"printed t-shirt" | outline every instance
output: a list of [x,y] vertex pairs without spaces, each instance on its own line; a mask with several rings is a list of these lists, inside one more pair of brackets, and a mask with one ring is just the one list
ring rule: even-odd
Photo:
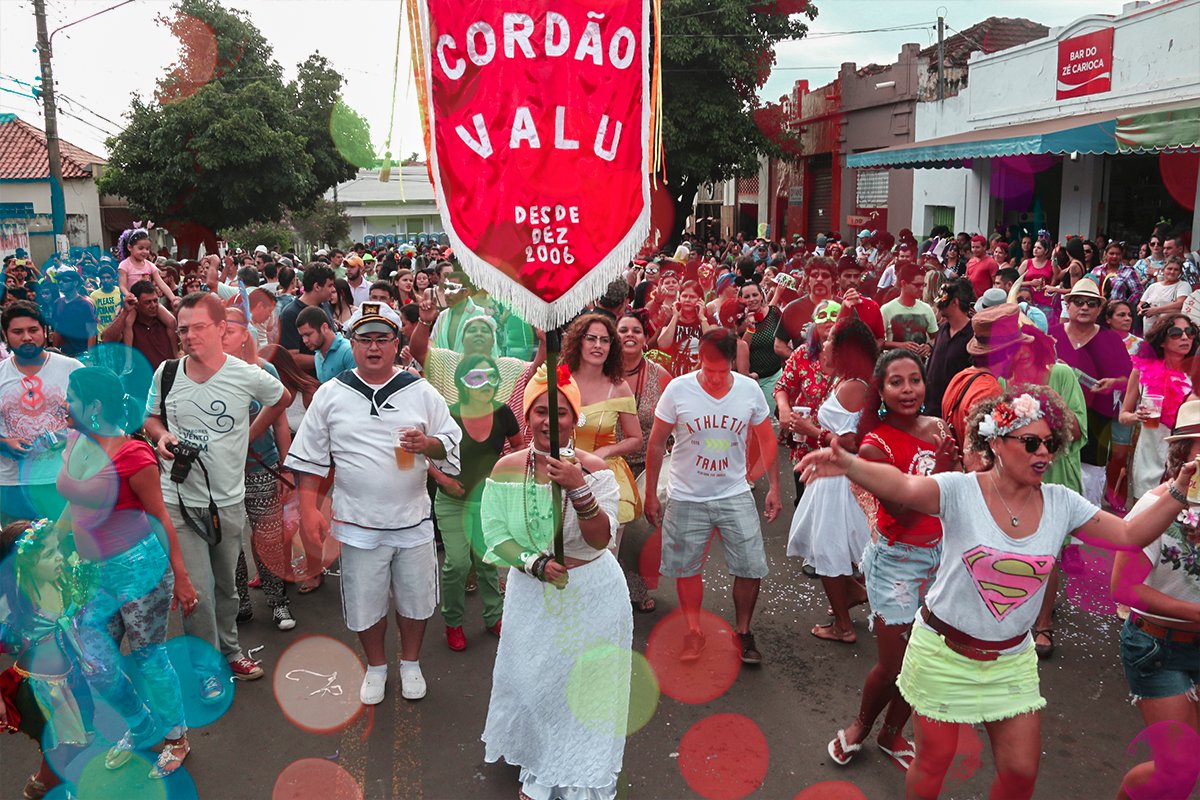
[[885,325],[885,340],[896,342],[916,342],[922,344],[930,344],[938,333],[936,316],[931,306],[919,299],[911,306],[904,305],[898,298],[883,305],[881,309]]
[[[1200,604],[1200,546],[1189,539],[1181,525],[1182,521],[1190,521],[1192,528],[1196,526],[1200,512],[1194,506],[1183,510],[1159,538],[1142,550],[1151,565],[1151,571],[1142,584],[1173,598],[1194,604]],[[1147,492],[1132,508],[1125,519],[1130,519],[1143,512],[1162,496],[1153,492]],[[1152,615],[1164,620],[1184,622],[1175,618]],[[1145,614],[1143,610],[1135,608],[1138,613]]]
[[101,334],[107,326],[113,322],[123,305],[121,291],[119,286],[115,286],[112,290],[106,292],[101,289],[94,290],[89,295],[94,305],[97,323],[97,335]]
[[[57,485],[58,492],[70,502],[75,541],[81,558],[93,561],[104,560],[124,552],[153,533],[142,502],[130,484],[130,477],[150,466],[157,470],[157,461],[151,446],[142,439],[130,439],[95,474],[83,479],[73,478],[65,466],[58,472]],[[71,451],[79,445],[80,435],[73,432],[64,455],[64,465],[69,461]]]
[[[219,508],[243,502],[245,489],[244,478],[246,455],[248,451],[251,403],[256,400],[263,406],[272,406],[281,399],[284,389],[280,381],[258,366],[227,355],[223,366],[204,383],[195,383],[187,374],[187,358],[180,361],[176,376],[165,403],[167,427],[181,442],[200,450],[199,458],[207,469],[212,498]],[[203,472],[195,462],[183,484],[174,484],[167,469],[161,476],[162,490],[167,503],[181,499],[186,506],[206,508],[210,499]],[[160,415],[163,368],[161,364],[155,372],[147,403],[147,415]]]
[[[979,480],[988,480],[985,473],[941,473],[931,476],[940,489],[940,517],[944,533],[942,559],[935,582],[926,597],[926,604],[932,613],[956,629],[983,641],[1004,641],[1026,633],[1026,641],[1011,649],[1011,653],[1023,649],[1040,609],[1042,596],[1066,536],[1091,520],[1100,509],[1075,492],[1058,485],[1041,485],[1044,509],[1036,532],[1021,539],[1011,537],[997,525],[988,511]],[[924,624],[918,615],[916,624]]]
[[716,399],[701,387],[698,372],[674,378],[666,387],[655,411],[656,417],[673,426],[675,444],[672,453],[667,492],[671,498],[692,501],[718,500],[738,495],[749,490],[747,482],[746,446],[751,427],[765,420],[769,413],[763,394],[756,381],[737,373],[731,373],[733,385],[723,398]]
[[[68,375],[83,365],[73,358],[55,353],[46,353],[46,361],[36,375],[25,376],[17,368],[15,357],[0,362],[0,438],[16,437],[35,443],[35,451],[18,461],[0,454],[0,485],[11,486],[26,484],[41,485],[54,483],[61,463],[63,436],[69,424],[66,396]],[[43,434],[54,434],[59,440],[59,447],[50,447]]]

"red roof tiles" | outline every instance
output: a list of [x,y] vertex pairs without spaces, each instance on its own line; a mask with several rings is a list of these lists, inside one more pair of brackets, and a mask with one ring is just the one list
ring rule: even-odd
[[[993,53],[1046,37],[1049,33],[1048,27],[1024,18],[989,17],[959,33],[948,36],[944,42],[946,66],[965,66],[972,52]],[[936,44],[919,51],[919,56],[930,60],[932,69],[936,69],[937,49]]]
[[[0,114],[0,180],[45,180],[49,178],[49,164],[45,132],[11,114]],[[105,159],[60,139],[63,179],[79,179],[92,177],[91,164],[104,163]]]

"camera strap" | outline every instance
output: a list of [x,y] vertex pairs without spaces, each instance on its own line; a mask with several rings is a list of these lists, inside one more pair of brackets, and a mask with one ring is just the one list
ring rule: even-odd
[[212,495],[207,469],[201,459],[197,457],[195,462],[200,468],[204,478],[208,500],[209,528],[204,528],[191,518],[187,507],[183,503],[178,483],[176,485],[176,490],[181,516],[190,529],[213,547],[221,542],[221,526],[219,512]]

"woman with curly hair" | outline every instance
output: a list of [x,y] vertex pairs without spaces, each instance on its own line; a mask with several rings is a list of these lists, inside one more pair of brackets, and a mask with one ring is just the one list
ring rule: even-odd
[[1133,519],[1125,520],[1100,510],[1077,493],[1060,486],[1043,484],[1043,475],[1070,434],[1066,410],[1056,396],[1042,387],[1019,386],[978,404],[969,425],[968,446],[981,456],[986,469],[972,473],[946,472],[931,476],[907,475],[891,466],[854,457],[838,444],[807,456],[798,467],[807,482],[832,477],[846,477],[884,502],[903,503],[912,511],[940,517],[943,530],[943,552],[938,576],[914,622],[897,686],[915,714],[916,756],[906,778],[909,798],[936,798],[957,750],[960,724],[986,726],[997,770],[991,797],[1031,798],[1040,765],[1042,707],[1035,653],[1030,631],[1050,575],[1068,532],[1103,548],[1136,551],[1155,540],[1187,504],[1186,489],[1197,468],[1193,461],[1185,464],[1169,490]]
[[[854,579],[855,566],[871,536],[867,519],[853,493],[849,481],[841,476],[808,485],[797,507],[790,529],[787,555],[802,557],[816,570],[830,603],[832,622],[815,625],[810,632],[817,638],[851,644],[857,641],[849,614],[850,607],[866,602],[866,589]],[[835,378],[833,389],[817,412],[818,442],[822,447],[837,439],[842,450],[853,453],[858,449],[857,432],[863,410],[870,396],[870,382],[878,353],[876,339],[865,323],[855,317],[837,322],[825,344],[826,360]]]
[[624,457],[644,449],[636,399],[626,379],[616,325],[607,315],[591,312],[573,320],[563,339],[563,359],[579,387],[582,402],[574,446],[604,459],[614,474],[620,491],[620,503],[617,516],[617,548],[624,526],[641,515],[642,505],[635,483],[635,477]]

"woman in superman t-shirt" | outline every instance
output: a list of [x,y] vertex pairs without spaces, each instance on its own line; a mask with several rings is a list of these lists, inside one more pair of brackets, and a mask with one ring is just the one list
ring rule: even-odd
[[890,465],[863,461],[836,447],[811,453],[796,467],[804,480],[842,474],[882,500],[903,504],[912,511],[939,516],[944,529],[943,554],[936,581],[916,617],[898,681],[900,692],[913,708],[917,755],[907,775],[908,797],[936,798],[955,755],[960,724],[985,724],[998,770],[991,796],[1011,798],[1032,797],[1041,754],[1040,713],[1046,702],[1040,695],[1035,649],[1029,631],[1036,617],[1046,585],[1066,535],[1072,532],[1090,544],[1117,550],[1138,550],[1158,537],[1186,504],[1186,489],[1196,466],[1191,462],[1182,469],[1172,488],[1136,518],[1126,521],[1102,511],[1070,489],[1041,482],[1055,455],[1070,438],[1066,413],[1058,398],[1043,387],[1019,386],[979,405],[969,424],[967,446],[981,455],[988,468],[977,473],[941,473],[928,477],[904,474]]

